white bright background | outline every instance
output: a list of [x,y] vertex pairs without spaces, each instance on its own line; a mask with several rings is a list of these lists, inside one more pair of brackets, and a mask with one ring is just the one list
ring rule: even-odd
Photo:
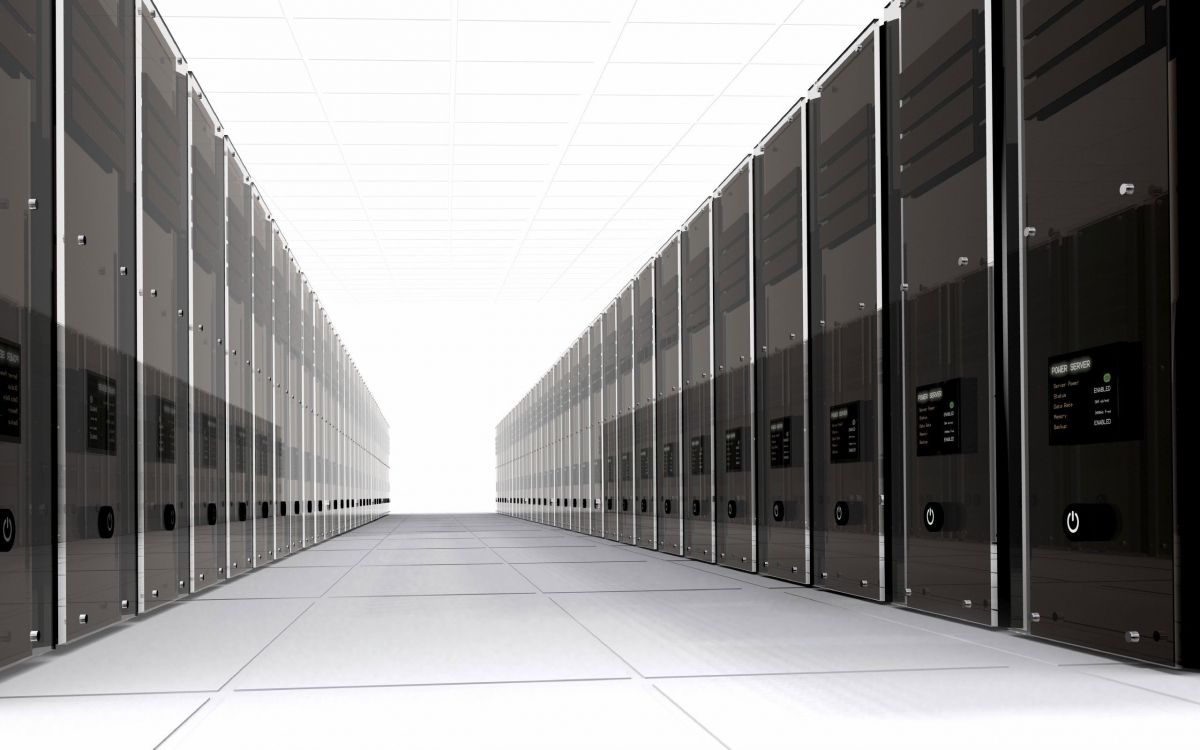
[[156,3],[391,425],[391,497],[398,512],[489,511],[494,508],[494,426],[656,250],[882,8],[881,0],[163,0]]

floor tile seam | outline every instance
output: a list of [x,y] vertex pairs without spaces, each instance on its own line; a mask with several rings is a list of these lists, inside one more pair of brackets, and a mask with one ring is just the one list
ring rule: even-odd
[[631,682],[635,679],[629,675],[618,677],[593,677],[499,680],[392,683],[359,684],[351,685],[313,685],[242,688],[235,689],[233,693],[253,693],[334,690],[385,689],[396,688],[423,688],[504,685],[547,684],[601,682]]
[[770,672],[685,674],[676,675],[656,674],[647,675],[645,679],[652,682],[659,680],[667,681],[701,679],[773,678],[771,677],[840,675],[905,674],[912,673],[990,671],[1014,669],[1011,665],[998,664],[927,667],[864,668],[860,669],[819,669]]
[[352,571],[358,567],[370,552],[375,551],[383,540],[383,537],[372,547],[365,551],[359,561],[348,567],[346,571],[326,589],[317,599],[323,599]]
[[247,668],[285,633],[315,605],[316,601],[314,600],[305,607],[298,613],[231,676],[221,685],[216,692],[227,692],[230,684]]
[[1096,674],[1089,672],[1083,672],[1086,676],[1120,685],[1129,688],[1143,691],[1184,702],[1194,706],[1200,706],[1200,700],[1196,700],[1152,688],[1128,682],[1108,676]]
[[715,732],[700,721],[677,702],[657,685],[651,683],[651,687],[656,691],[677,710],[689,719],[722,747],[731,750],[731,746],[722,740]]
[[[493,553],[500,559],[502,564],[511,569],[531,586],[532,586],[538,595],[545,595],[545,592],[535,583],[509,562],[505,560],[497,553]],[[482,540],[473,532],[471,532],[476,539],[482,542]]]
[[178,731],[203,709],[207,706],[212,699],[209,697],[204,699],[199,706],[194,709],[165,736],[154,746],[154,750],[164,747]]
[[214,695],[219,691],[219,687],[210,689],[153,690],[102,692],[60,693],[45,693],[22,695],[0,695],[0,702],[5,701],[32,700],[89,698],[170,695]]
[[548,600],[561,611],[580,628],[606,649],[630,670],[634,678],[643,679],[641,673],[627,660],[611,646],[585,625],[557,601],[552,594],[546,592],[513,564],[505,561],[515,572],[530,583],[539,593],[543,597]]

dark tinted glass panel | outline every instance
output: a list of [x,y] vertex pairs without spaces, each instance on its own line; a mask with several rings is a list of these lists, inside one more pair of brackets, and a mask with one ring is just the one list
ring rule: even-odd
[[603,500],[604,534],[607,539],[618,540],[618,531],[616,510],[619,504],[619,495],[617,475],[620,448],[618,444],[618,418],[620,410],[620,403],[617,391],[618,352],[617,335],[618,303],[613,302],[603,316],[603,356],[602,360],[603,376],[603,459],[604,495]]
[[[53,122],[50,115],[53,98],[53,26],[50,1],[0,5],[0,142],[0,285],[0,667],[30,654],[32,647],[52,646],[54,612],[52,506],[43,499],[51,497],[54,475],[52,406],[55,398],[53,304],[54,217]],[[38,641],[30,643],[33,630]]]
[[633,292],[634,320],[634,455],[634,543],[650,549],[656,548],[656,542],[655,397],[654,268],[652,263],[644,267],[636,279]]
[[711,464],[712,406],[712,379],[710,251],[710,208],[707,204],[686,224],[681,243],[681,345],[683,392],[683,485],[684,551],[688,557],[709,561],[713,559],[713,534]]
[[885,597],[883,531],[881,345],[881,253],[877,223],[878,182],[876,97],[878,92],[877,45],[874,30],[868,31],[821,84],[821,96],[809,102],[810,248],[810,296],[812,329],[813,519],[815,584],[869,598]]
[[799,582],[810,583],[808,496],[807,321],[806,317],[804,112],[803,105],[763,143],[761,156],[756,160],[755,227],[756,242],[755,273],[756,337],[758,347],[757,415],[758,545],[762,573]]
[[1045,2],[1022,4],[1022,46],[1026,188],[1027,451],[1030,595],[1033,634],[1162,663],[1176,661],[1172,455],[1172,316],[1175,300],[1170,231],[1169,112],[1166,41],[1167,2],[1078,3],[1049,14]]
[[293,260],[291,266],[292,348],[292,365],[295,378],[290,388],[295,434],[294,446],[297,464],[293,469],[293,481],[297,497],[302,501],[304,512],[299,542],[304,547],[315,542],[315,516],[310,508],[315,507],[313,485],[312,356],[312,334],[310,297],[307,286]]
[[223,139],[216,131],[214,119],[203,104],[198,89],[193,88],[191,99],[191,218],[192,348],[191,375],[193,409],[192,471],[194,475],[192,500],[194,575],[192,582],[194,590],[200,590],[225,576],[228,508],[226,490],[226,425],[225,296],[225,160]]
[[655,467],[657,479],[658,548],[673,554],[683,554],[683,515],[681,511],[682,481],[680,442],[681,387],[679,361],[679,235],[676,235],[655,260],[655,321],[656,354],[655,359],[657,400],[656,405],[656,446]]
[[889,24],[888,75],[897,95],[891,99],[891,141],[899,167],[893,174],[896,204],[903,221],[892,224],[892,260],[897,287],[904,286],[892,323],[900,359],[892,384],[893,448],[904,460],[895,463],[893,472],[903,503],[904,554],[897,561],[895,595],[914,607],[985,624],[997,624],[996,569],[992,543],[995,531],[990,403],[992,369],[989,174],[986,149],[986,58],[984,2],[935,1],[904,6],[898,21]]
[[604,387],[603,348],[604,334],[603,319],[599,319],[592,324],[589,337],[589,369],[590,459],[591,498],[590,533],[595,536],[604,536],[606,517],[604,511],[607,496],[606,455],[604,443],[605,434]]
[[237,575],[253,565],[252,513],[243,512],[253,503],[251,441],[253,431],[251,362],[252,336],[252,289],[250,191],[247,178],[238,160],[227,154],[226,171],[227,330],[229,459],[229,576]]
[[251,206],[253,316],[251,361],[253,389],[254,477],[253,490],[255,507],[268,511],[253,514],[254,565],[262,565],[274,559],[275,549],[273,535],[274,515],[274,443],[272,390],[273,338],[272,245],[271,226],[261,199],[253,192]]
[[[275,440],[275,452],[273,470],[273,488],[277,509],[294,507],[295,494],[292,490],[290,474],[292,469],[292,421],[290,417],[290,343],[291,327],[289,262],[278,227],[272,223],[273,288],[273,336],[270,345],[273,350],[273,369],[267,383],[273,397]],[[278,555],[290,554],[292,528],[301,522],[293,513],[277,513],[274,519],[274,547]]]
[[628,544],[634,544],[634,467],[636,447],[634,443],[633,384],[633,285],[629,284],[622,293],[618,301],[617,328],[616,334],[618,378],[617,385],[618,413],[617,437],[618,445],[618,492],[619,502],[617,506],[618,540]]
[[59,113],[62,132],[62,251],[58,262],[62,399],[59,404],[61,462],[60,533],[60,640],[71,640],[135,612],[137,593],[136,568],[137,485],[136,420],[136,340],[137,332],[135,158],[134,4],[127,2],[65,4],[63,19],[63,111]]
[[751,164],[748,160],[721,189],[713,202],[713,284],[714,306],[713,319],[714,361],[716,368],[714,387],[715,442],[714,479],[717,563],[748,570],[755,570],[753,487],[754,471],[752,444],[754,389],[753,314],[751,280]]
[[145,611],[186,594],[191,564],[189,544],[188,463],[175,448],[187,446],[189,420],[188,379],[188,273],[187,81],[158,21],[146,13],[141,14],[141,154],[140,281],[142,310],[139,349],[142,399],[139,419],[142,432],[140,526],[143,536],[143,585],[140,592],[139,611]]

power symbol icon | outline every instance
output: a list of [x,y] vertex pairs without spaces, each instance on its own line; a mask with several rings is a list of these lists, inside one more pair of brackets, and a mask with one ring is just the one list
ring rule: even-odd
[[927,508],[925,513],[926,521],[927,526],[933,526],[936,521],[936,514],[933,508]]
[[1076,534],[1079,532],[1081,519],[1077,511],[1072,510],[1067,513],[1066,520],[1066,525],[1067,531],[1071,534]]

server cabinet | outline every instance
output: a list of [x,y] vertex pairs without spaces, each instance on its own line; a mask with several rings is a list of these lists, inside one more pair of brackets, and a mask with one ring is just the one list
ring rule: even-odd
[[714,513],[716,558],[719,564],[751,571],[756,570],[755,480],[754,385],[754,321],[752,235],[752,214],[753,161],[748,157],[720,187],[712,203],[713,310],[712,319],[714,378]]
[[228,559],[228,525],[229,513],[226,477],[226,365],[225,190],[225,147],[219,124],[195,78],[190,78],[190,219],[191,287],[188,307],[191,311],[190,394],[192,425],[190,467],[191,510],[190,515],[192,565],[190,574],[192,591],[199,591],[224,578]]
[[572,528],[570,506],[570,500],[572,493],[572,485],[571,481],[572,467],[570,449],[571,441],[571,354],[569,349],[563,356],[561,368],[562,375],[560,385],[561,392],[560,399],[561,410],[560,423],[560,452],[561,477],[560,489],[562,496],[562,510],[560,516],[560,527],[568,529]]
[[879,107],[880,81],[878,26],[871,25],[810,91],[809,103],[810,245],[810,302],[813,327],[811,383],[813,423],[813,550],[816,585],[877,600],[886,598],[885,496],[883,440],[886,432],[882,362],[884,358],[882,293],[883,231],[881,216]]
[[633,291],[633,327],[634,371],[633,375],[634,427],[634,505],[633,543],[648,549],[657,549],[657,511],[655,415],[655,350],[654,313],[655,297],[654,264],[653,259],[641,269],[635,279]]
[[655,463],[657,507],[657,549],[677,555],[683,554],[682,460],[680,450],[681,427],[680,330],[680,233],[676,233],[654,259],[654,290],[655,384],[657,396],[655,407]]
[[232,577],[253,566],[254,544],[252,519],[253,485],[251,445],[253,432],[253,384],[250,358],[253,337],[251,223],[251,191],[245,170],[226,138],[226,223],[225,230],[227,299],[226,316],[227,381],[228,385],[227,420],[228,427],[227,456],[229,497],[228,574]]
[[294,497],[290,491],[291,430],[292,426],[285,392],[290,386],[289,368],[290,336],[290,276],[285,242],[277,224],[272,221],[272,336],[269,343],[272,370],[265,380],[272,403],[274,439],[273,444],[272,489],[274,500],[273,548],[278,556],[289,554],[291,545],[291,527],[295,516]]
[[324,310],[310,290],[310,299],[313,304],[313,330],[314,344],[313,367],[314,391],[313,419],[314,425],[314,487],[316,494],[316,505],[318,540],[329,538],[331,528],[330,521],[328,456],[329,446],[327,416],[328,412],[328,375],[326,323]]
[[[58,248],[56,257],[58,342],[58,584],[59,642],[74,640],[135,612],[130,605],[137,595],[136,341],[137,337],[135,161],[135,7],[129,0],[119,0],[111,8],[90,3],[57,3],[56,16],[58,40],[57,177]],[[106,96],[89,95],[102,88]]]
[[605,435],[604,402],[604,370],[603,363],[604,345],[604,315],[593,321],[589,331],[589,394],[590,488],[591,503],[590,510],[590,532],[592,536],[605,537],[607,498],[607,455],[604,443]]
[[306,279],[297,269],[292,282],[299,291],[300,327],[301,336],[300,381],[292,390],[299,404],[299,418],[301,422],[302,458],[302,467],[300,471],[301,494],[304,505],[304,525],[302,542],[306,547],[320,541],[320,517],[317,506],[316,463],[316,424],[314,408],[315,399],[314,356],[315,344],[313,298]]
[[157,15],[140,4],[137,67],[137,200],[139,219],[137,250],[138,307],[137,311],[138,435],[138,612],[143,612],[187,594],[191,563],[188,499],[189,476],[187,456],[189,413],[188,384],[188,291],[188,85],[183,59]]
[[550,437],[554,504],[550,524],[562,527],[562,501],[565,496],[562,453],[563,437],[564,399],[565,392],[564,381],[564,363],[561,357],[552,370],[552,384],[551,395],[552,399],[551,428]]
[[590,347],[589,332],[585,331],[576,344],[576,365],[575,374],[578,477],[577,482],[577,491],[579,495],[579,508],[576,530],[585,534],[591,534],[591,485],[590,390]]
[[533,400],[533,475],[534,479],[533,494],[532,520],[539,523],[543,523],[545,488],[545,459],[544,454],[545,410],[544,375],[535,386]]
[[584,523],[586,504],[586,465],[583,459],[586,449],[583,442],[586,434],[585,393],[580,385],[587,379],[582,375],[586,370],[586,358],[585,339],[581,338],[573,343],[571,353],[570,405],[571,413],[571,434],[569,455],[572,468],[571,489],[571,522],[568,527],[574,531],[587,533]]
[[572,475],[574,467],[571,451],[573,442],[572,427],[572,409],[573,401],[571,388],[572,384],[572,353],[569,347],[563,358],[562,403],[563,415],[561,421],[563,431],[561,451],[563,480],[562,484],[563,506],[561,527],[573,530],[574,520],[571,510],[571,497],[573,493]]
[[618,478],[619,444],[618,428],[620,405],[618,394],[618,345],[617,338],[619,301],[614,300],[603,316],[603,354],[602,358],[603,380],[604,434],[603,440],[604,456],[604,537],[616,542],[619,538],[617,511],[619,496]]
[[289,249],[285,254],[285,275],[288,285],[289,329],[287,350],[287,382],[283,389],[283,402],[286,411],[288,442],[288,468],[283,485],[287,488],[289,507],[291,551],[296,551],[305,546],[306,538],[311,526],[311,518],[304,502],[306,498],[303,481],[303,418],[301,397],[302,393],[302,356],[303,346],[301,317],[303,313],[301,290],[301,275]]
[[757,345],[756,418],[757,539],[761,573],[803,584],[811,583],[808,487],[809,458],[807,260],[807,228],[805,137],[805,105],[801,100],[760,144],[755,170],[755,337]]
[[684,553],[689,558],[713,562],[714,539],[711,470],[713,419],[712,403],[711,274],[711,202],[707,201],[688,219],[681,237],[681,373],[683,380],[683,433],[686,449],[683,488],[686,507],[682,509],[684,516]]
[[891,473],[902,518],[893,518],[893,598],[911,607],[987,625],[998,625],[998,564],[993,399],[994,387],[992,182],[988,31],[992,25],[990,2],[937,0],[895,8],[886,26],[889,105],[891,208],[902,221],[889,222],[889,294],[899,295],[890,308],[893,342],[890,411],[893,420]]
[[1179,255],[1172,219],[1177,164],[1173,153],[1175,64],[1167,48],[1169,12],[1181,4],[1158,2],[1084,3],[1068,7],[1027,1],[1019,6],[1021,126],[1024,174],[1024,384],[1027,412],[1024,427],[1030,631],[1033,635],[1164,664],[1180,662],[1178,582],[1174,574],[1180,557],[1175,529],[1175,387]]
[[0,214],[0,356],[0,668],[53,643],[54,608],[52,496],[54,480],[53,430],[54,378],[54,207],[53,74],[54,37],[53,4],[47,0],[0,7],[0,38],[0,164],[0,196],[7,202]]
[[250,355],[252,380],[253,490],[253,512],[251,521],[255,567],[266,564],[275,558],[273,525],[274,517],[274,418],[273,385],[268,379],[273,377],[273,279],[271,222],[257,190],[252,187],[251,213],[252,259],[252,351]]
[[618,445],[617,456],[618,460],[617,513],[618,540],[628,544],[634,544],[634,501],[633,380],[633,286],[632,282],[625,287],[618,299],[616,336],[617,384],[616,432]]
[[591,476],[592,456],[591,451],[590,370],[590,334],[586,328],[577,343],[578,352],[575,381],[576,395],[576,420],[578,434],[577,455],[579,475],[577,485],[579,496],[579,510],[576,530],[584,534],[591,534]]

